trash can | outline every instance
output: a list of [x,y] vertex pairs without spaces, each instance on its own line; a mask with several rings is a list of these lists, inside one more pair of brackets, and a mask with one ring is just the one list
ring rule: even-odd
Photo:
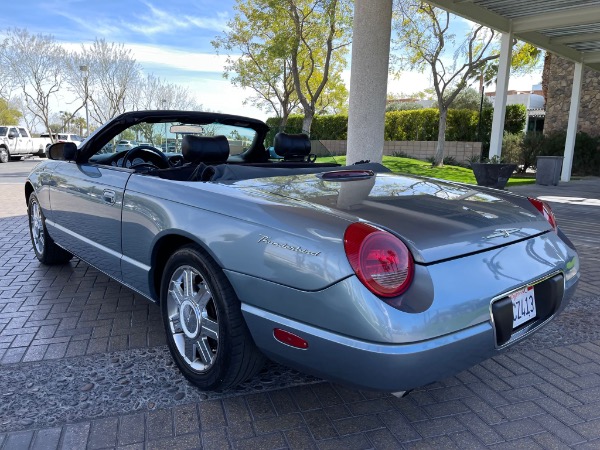
[[557,186],[560,179],[563,161],[563,157],[559,156],[538,156],[537,159],[536,184],[541,185],[550,185]]

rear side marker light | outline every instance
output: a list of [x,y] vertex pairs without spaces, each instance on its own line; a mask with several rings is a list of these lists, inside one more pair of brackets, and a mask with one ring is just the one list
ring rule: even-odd
[[555,216],[549,204],[536,198],[527,197],[528,199],[533,206],[540,212],[552,227],[555,232],[557,231],[557,224]]
[[346,230],[344,237],[344,245],[347,257],[354,271],[361,282],[372,292],[377,296],[389,298],[398,296],[405,292],[411,284],[414,274],[414,261],[410,252],[405,244],[395,236],[390,233],[361,222],[357,222],[350,225]]
[[280,341],[282,343],[298,349],[308,349],[308,342],[300,337],[292,333],[282,329],[276,328],[273,330],[273,334],[276,340]]

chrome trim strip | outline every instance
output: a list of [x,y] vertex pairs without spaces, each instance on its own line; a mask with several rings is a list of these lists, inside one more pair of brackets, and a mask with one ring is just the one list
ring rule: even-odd
[[111,255],[118,259],[121,259],[122,254],[102,245],[92,241],[89,239],[59,225],[52,221],[46,219],[46,224],[49,224],[53,227],[93,247],[94,247],[103,252]]
[[551,315],[545,320],[536,325],[534,322],[517,334],[511,334],[509,341],[499,346],[497,344],[497,339],[495,323],[492,308],[493,303],[508,296],[513,293],[521,290],[529,286],[533,286],[549,279],[559,274],[563,274],[563,300],[566,289],[565,271],[559,270],[550,274],[527,283],[497,296],[490,301],[489,308],[490,318],[494,336],[494,344],[496,349],[500,350],[512,345],[516,342],[524,338],[537,330],[546,324],[555,317],[555,313]]
[[149,272],[151,268],[151,266],[142,263],[129,257],[128,256],[122,255],[122,261],[132,265],[147,272]]
[[[150,266],[142,263],[102,245],[95,242],[61,226],[52,221],[46,219],[46,223],[59,230],[87,244],[96,248],[101,251],[109,254],[114,257],[143,270],[149,272],[151,268]],[[80,259],[85,259],[80,257]]]

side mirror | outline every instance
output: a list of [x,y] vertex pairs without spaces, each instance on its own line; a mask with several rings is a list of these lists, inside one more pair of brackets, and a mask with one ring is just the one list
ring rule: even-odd
[[54,160],[75,161],[77,156],[77,145],[72,142],[58,142],[60,143],[55,143],[49,146],[47,150],[47,154],[48,158]]
[[11,131],[11,132],[8,133],[8,137],[9,139],[13,139],[17,137],[18,136],[17,133]]

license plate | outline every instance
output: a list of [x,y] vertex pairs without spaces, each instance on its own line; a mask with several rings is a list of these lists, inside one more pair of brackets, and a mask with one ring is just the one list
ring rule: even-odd
[[510,294],[513,306],[513,329],[530,320],[536,318],[536,310],[534,290],[533,286],[530,286]]

